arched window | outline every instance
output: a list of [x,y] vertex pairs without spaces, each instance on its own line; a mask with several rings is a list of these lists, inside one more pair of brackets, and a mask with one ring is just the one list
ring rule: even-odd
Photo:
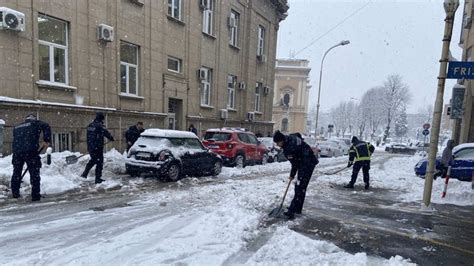
[[290,95],[289,93],[285,93],[283,98],[283,102],[285,106],[289,106],[290,100]]
[[287,132],[288,130],[288,120],[287,118],[283,118],[282,120],[281,129],[282,132]]

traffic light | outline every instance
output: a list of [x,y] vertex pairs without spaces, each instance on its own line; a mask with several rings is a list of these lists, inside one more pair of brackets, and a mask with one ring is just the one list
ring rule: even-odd
[[451,106],[447,106],[446,110],[446,114],[447,116],[451,116]]

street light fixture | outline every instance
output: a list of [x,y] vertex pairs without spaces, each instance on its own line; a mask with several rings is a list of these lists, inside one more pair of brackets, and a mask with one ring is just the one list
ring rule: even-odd
[[321,62],[320,73],[319,82],[318,97],[317,104],[317,108],[315,122],[315,137],[316,137],[318,130],[318,120],[319,114],[320,100],[321,84],[322,80],[323,66],[324,60],[329,51],[336,47],[341,46],[347,45],[351,42],[348,40],[344,40],[339,43],[331,47],[325,52]]
[[459,5],[459,0],[444,0],[444,7],[446,14],[442,53],[440,61],[440,69],[438,79],[437,93],[433,115],[433,121],[428,158],[428,167],[426,173],[424,188],[423,201],[426,207],[430,205],[431,198],[436,156],[438,147],[441,119],[443,104],[443,98],[445,86],[447,64],[449,60],[449,47],[452,35],[455,13]]

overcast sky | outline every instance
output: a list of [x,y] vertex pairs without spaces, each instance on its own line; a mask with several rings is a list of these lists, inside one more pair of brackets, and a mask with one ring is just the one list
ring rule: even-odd
[[[297,52],[315,41],[311,46],[297,54],[295,58],[308,59],[312,68],[311,75],[312,92],[309,106],[316,104],[321,59],[325,51],[342,40],[350,40],[351,44],[333,49],[326,57],[324,61],[321,95],[321,111],[327,111],[342,101],[347,101],[353,98],[359,99],[365,91],[374,86],[381,85],[389,74],[400,74],[408,85],[413,96],[407,112],[414,113],[424,106],[434,104],[439,70],[445,14],[441,0],[414,0],[410,1],[380,0],[369,1],[357,0],[348,1],[328,0],[289,0],[290,8],[288,18],[280,24],[277,58],[289,58],[291,52]],[[453,56],[460,59],[462,51],[459,47],[463,0],[457,11],[451,49]],[[448,80],[445,95],[445,102],[449,101],[454,80]],[[321,36],[346,18],[347,20],[325,36]],[[349,18],[358,9],[362,10]]]

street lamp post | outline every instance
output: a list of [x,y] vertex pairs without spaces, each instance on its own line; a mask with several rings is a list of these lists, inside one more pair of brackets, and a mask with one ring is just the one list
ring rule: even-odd
[[317,106],[315,122],[315,137],[316,137],[318,130],[318,119],[319,115],[320,99],[321,86],[322,80],[323,66],[324,60],[329,51],[339,46],[343,46],[348,44],[351,42],[348,40],[344,40],[339,43],[331,47],[325,52],[321,62],[320,72],[319,83],[318,95]]
[[449,47],[452,35],[455,13],[459,5],[459,0],[444,0],[444,8],[446,13],[444,34],[443,41],[442,53],[440,61],[440,67],[438,79],[437,94],[433,113],[432,128],[428,158],[428,168],[426,174],[424,187],[423,202],[427,208],[430,204],[432,191],[433,179],[435,167],[435,161],[437,152],[443,103],[443,98],[445,86],[447,64],[449,60]]

